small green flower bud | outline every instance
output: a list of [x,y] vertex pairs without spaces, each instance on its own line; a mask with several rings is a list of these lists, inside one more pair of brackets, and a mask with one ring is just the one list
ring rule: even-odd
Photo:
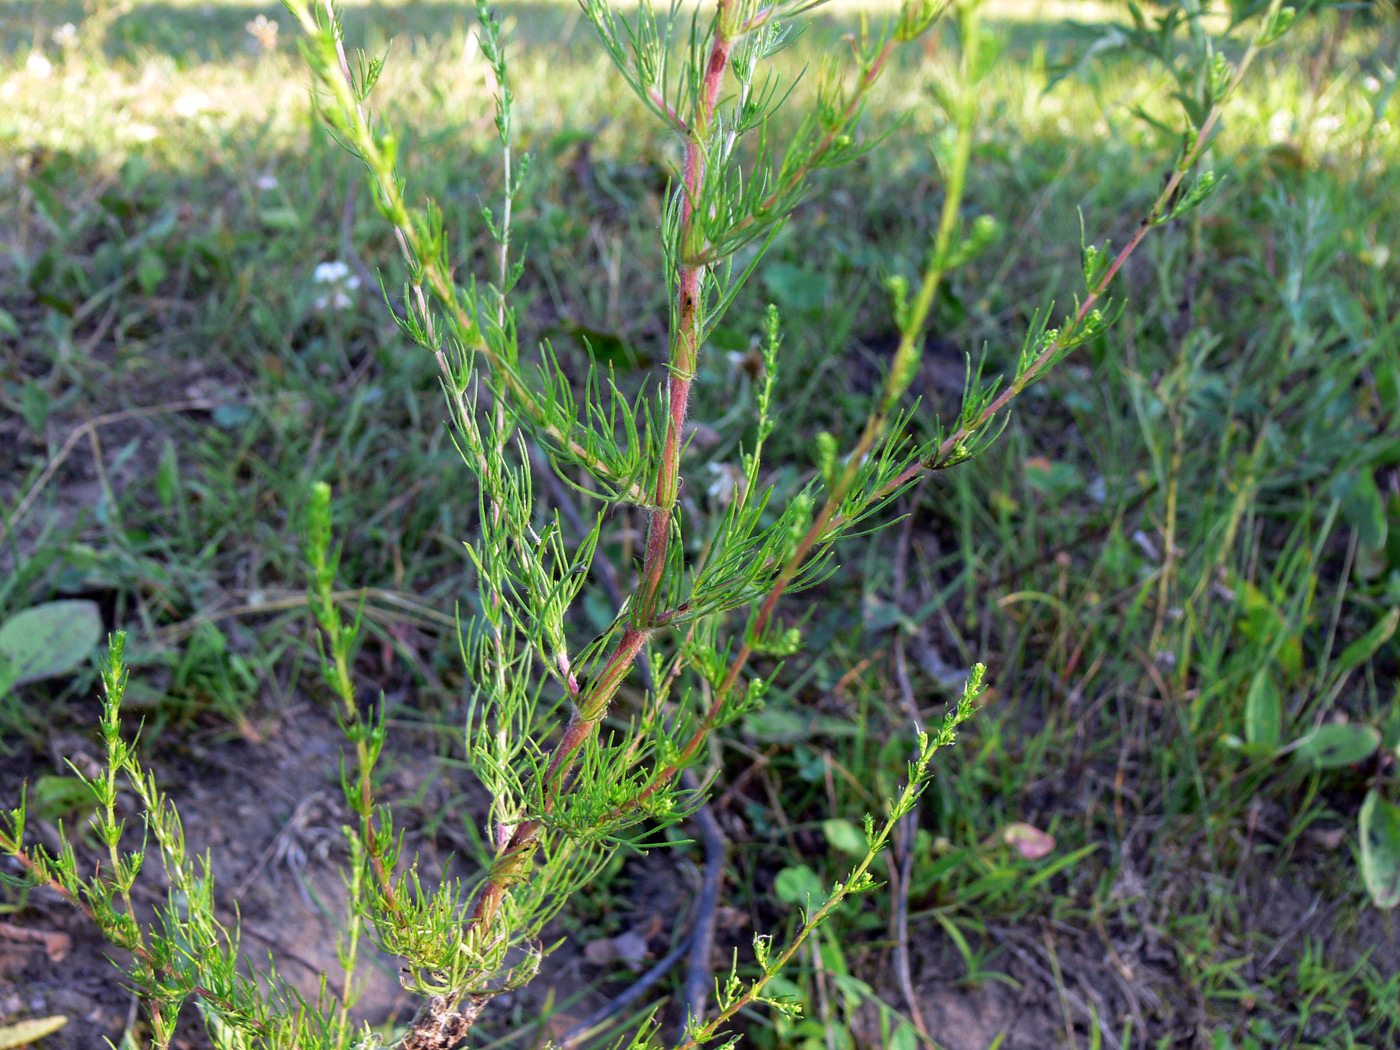
[[827,431],[820,431],[816,437],[815,446],[816,461],[820,472],[829,488],[835,484],[835,471],[838,448],[835,437]]

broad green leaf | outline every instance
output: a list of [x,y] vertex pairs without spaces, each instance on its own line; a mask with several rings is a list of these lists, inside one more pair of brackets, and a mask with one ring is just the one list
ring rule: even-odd
[[234,402],[219,405],[212,411],[212,419],[216,426],[226,429],[231,429],[240,427],[247,423],[253,416],[253,411],[245,404]]
[[917,1033],[912,1024],[908,1022],[901,1022],[891,1035],[888,1044],[889,1050],[917,1050],[920,1045]]
[[1302,669],[1302,639],[1276,604],[1269,599],[1258,587],[1247,581],[1236,579],[1233,584],[1239,589],[1243,614],[1238,625],[1242,634],[1262,648],[1269,648],[1282,635],[1275,650],[1275,659],[1288,680],[1298,678]]
[[786,903],[800,905],[808,909],[813,909],[826,898],[820,878],[812,868],[805,864],[782,869],[775,878],[774,889],[779,899]]
[[[867,1000],[874,996],[874,990],[869,983],[849,973],[836,972],[831,975],[837,988],[849,997],[854,999],[857,1004],[863,999]],[[824,960],[829,957],[831,952],[839,950],[840,940],[833,936],[823,942],[822,948]],[[843,964],[845,957],[840,957]]]
[[1340,674],[1352,670],[1367,660],[1384,644],[1393,636],[1400,622],[1400,606],[1391,609],[1370,631],[1346,647],[1339,658],[1336,667],[1336,672]]
[[55,1016],[31,1019],[0,1027],[0,1050],[29,1046],[36,1041],[61,1029],[68,1021],[67,1016]]
[[1372,789],[1368,794],[1359,814],[1362,874],[1367,888],[1377,908],[1390,909],[1400,904],[1400,807],[1381,797],[1377,790]]
[[776,1000],[799,1004],[805,1002],[805,997],[801,986],[788,978],[778,974],[769,979],[763,991],[763,997],[767,1000]]
[[141,253],[138,259],[136,270],[138,281],[143,292],[147,295],[153,294],[167,275],[167,268],[164,260],[157,251],[149,250]]
[[1058,501],[1084,489],[1084,479],[1077,467],[1066,461],[1053,461],[1043,456],[1032,456],[1023,463],[1024,478],[1028,487],[1038,495]]
[[849,821],[842,819],[830,819],[823,821],[823,832],[830,845],[843,852],[857,856],[864,856],[868,848],[864,833]]
[[21,388],[20,395],[21,412],[30,428],[36,436],[42,436],[50,414],[51,404],[48,394],[40,384],[32,380],[27,380]]
[[1375,752],[1380,742],[1380,732],[1373,727],[1364,724],[1344,723],[1330,723],[1321,726],[1313,732],[1299,741],[1295,751],[1297,759],[1316,768],[1336,768],[1354,764],[1364,760]]
[[76,669],[93,653],[101,641],[102,622],[98,606],[90,600],[62,600],[34,606],[13,616],[0,627],[0,686],[6,687],[63,675]]
[[1397,757],[1400,757],[1400,683],[1397,683],[1393,691],[1392,698],[1389,705],[1389,715],[1382,731],[1382,746],[1395,751]]
[[778,741],[789,742],[807,739],[812,735],[811,719],[794,711],[774,706],[767,706],[745,718],[744,727],[746,734],[753,736],[762,741]]
[[296,210],[290,207],[275,207],[262,209],[257,212],[257,217],[261,224],[269,229],[277,231],[292,231],[299,230],[302,225],[301,216]]
[[1372,472],[1366,469],[1357,469],[1338,476],[1331,486],[1332,496],[1339,500],[1342,516],[1357,532],[1360,542],[1372,550],[1383,548],[1386,542],[1387,526],[1384,504]]
[[779,305],[795,312],[807,313],[819,310],[826,302],[829,286],[825,275],[803,267],[786,263],[772,263],[763,270],[763,283]]
[[1246,699],[1245,726],[1245,739],[1250,744],[1260,744],[1274,747],[1278,745],[1282,730],[1282,702],[1279,689],[1268,669],[1260,669],[1250,683]]

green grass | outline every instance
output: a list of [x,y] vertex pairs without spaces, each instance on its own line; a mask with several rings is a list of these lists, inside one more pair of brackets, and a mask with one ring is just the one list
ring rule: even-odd
[[[1400,601],[1400,309],[1400,113],[1372,108],[1397,63],[1395,27],[1355,23],[1329,59],[1329,14],[1259,63],[1211,153],[1226,186],[1190,223],[1152,238],[1121,279],[1122,321],[1023,400],[987,456],[915,490],[902,605],[891,572],[896,529],[846,548],[841,573],[788,614],[810,612],[810,657],[786,666],[781,696],[722,746],[720,788],[762,759],[724,808],[734,840],[728,903],[769,920],[787,908],[770,889],[777,873],[806,864],[829,883],[841,864],[818,860],[828,813],[857,816],[894,792],[908,749],[889,653],[903,631],[921,707],[941,707],[940,669],[989,662],[996,694],[946,759],[923,809],[910,907],[919,950],[953,952],[970,987],[1007,981],[1021,950],[1059,977],[1069,1042],[1089,1047],[1101,1033],[1075,1004],[1088,994],[1056,953],[1083,940],[1147,991],[1136,1012],[1102,1019],[1124,1046],[1388,1047],[1398,1036],[1395,930],[1368,907],[1353,855],[1355,811],[1382,763],[1317,772],[1240,747],[1249,682],[1266,667],[1282,695],[1283,741],[1342,717],[1400,738],[1395,641],[1339,678],[1338,656]],[[137,699],[153,729],[273,734],[296,697],[316,690],[298,526],[310,481],[332,482],[346,539],[340,579],[369,594],[361,674],[391,691],[401,720],[452,723],[462,685],[450,617],[467,596],[474,499],[447,434],[432,362],[407,348],[373,289],[342,313],[315,309],[314,266],[354,249],[397,288],[401,265],[347,158],[312,126],[304,72],[288,40],[260,54],[243,25],[273,5],[142,4],[115,24],[103,50],[62,54],[49,35],[79,4],[0,3],[0,390],[6,420],[0,474],[6,533],[0,615],[60,595],[90,595],[134,634]],[[1111,57],[1043,91],[1054,68],[1093,40],[1092,26],[1007,17],[968,207],[1000,218],[1005,238],[941,294],[921,392],[928,410],[950,409],[966,352],[1006,368],[1031,311],[1076,287],[1080,234],[1124,242],[1175,146],[1133,111],[1170,111],[1160,71]],[[728,462],[748,420],[743,357],[767,299],[784,310],[790,358],[781,397],[804,427],[774,436],[775,484],[794,486],[812,469],[812,436],[857,427],[890,343],[882,277],[916,269],[937,216],[939,123],[923,101],[933,63],[909,54],[871,106],[912,115],[902,130],[806,204],[705,358],[695,393],[691,477]],[[655,133],[591,44],[569,4],[506,5],[524,145],[537,163],[514,233],[528,253],[520,317],[580,363],[591,344],[635,384],[662,344],[665,290],[650,244],[674,146]],[[410,190],[442,202],[464,270],[482,268],[489,243],[476,212],[497,190],[488,86],[461,5],[418,3],[353,10],[350,33],[395,44],[377,98],[402,129]],[[847,910],[790,982],[810,1007],[805,1027],[751,1018],[755,1045],[791,1047],[878,1041],[906,1008],[889,977],[885,903]],[[48,722],[83,721],[90,674],[0,701],[10,753],[42,743]],[[1055,836],[1050,856],[1027,861],[994,837],[1017,820]],[[792,68],[835,46],[852,16],[838,9],[793,50]],[[620,932],[609,881],[579,907],[579,931]],[[1282,884],[1300,922],[1315,901],[1322,920],[1298,927],[1258,904]],[[621,513],[608,538],[614,560],[628,558],[641,522]],[[55,474],[42,474],[72,432],[93,419]],[[691,491],[686,512],[703,519],[714,497]]]

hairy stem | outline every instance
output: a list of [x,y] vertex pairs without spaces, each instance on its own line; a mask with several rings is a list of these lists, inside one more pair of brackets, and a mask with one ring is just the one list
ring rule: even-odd
[[[543,776],[542,801],[546,814],[551,811],[575,764],[578,753],[591,738],[655,624],[657,603],[664,578],[675,505],[679,494],[682,436],[690,390],[699,357],[704,267],[681,264],[678,273],[677,321],[672,335],[666,430],[654,490],[643,567],[632,605],[632,626],[625,631],[598,676],[585,690],[550,759]],[[713,41],[686,142],[681,223],[682,244],[689,243],[695,231],[695,209],[705,176],[703,151],[733,43],[726,26],[726,0],[718,0]],[[543,825],[537,820],[527,820],[515,826],[478,895],[471,921],[473,925],[489,927],[510,887],[526,875]]]
[[[633,607],[634,623],[653,623],[665,573],[674,509],[679,493],[683,428],[687,413],[690,388],[695,375],[700,349],[705,265],[680,262],[678,268],[676,322],[671,337],[668,388],[668,411],[661,458],[655,485],[640,584]],[[704,149],[733,44],[726,25],[726,0],[718,0],[713,40],[686,141],[680,239],[683,257],[697,239],[695,213],[705,177]]]

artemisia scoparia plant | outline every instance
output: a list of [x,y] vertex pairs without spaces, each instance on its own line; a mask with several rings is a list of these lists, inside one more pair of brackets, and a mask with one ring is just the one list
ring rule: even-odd
[[[658,234],[656,257],[670,293],[668,357],[661,384],[630,397],[600,371],[570,375],[548,345],[521,347],[510,295],[524,265],[512,255],[512,211],[528,162],[513,150],[512,86],[497,23],[481,9],[480,48],[494,70],[503,196],[483,217],[497,245],[485,275],[457,284],[441,210],[414,197],[399,172],[395,131],[369,107],[384,59],[347,53],[333,0],[284,0],[301,27],[318,111],[327,130],[365,166],[378,211],[395,232],[407,273],[401,329],[437,361],[459,449],[478,486],[479,534],[470,545],[480,592],[460,636],[473,690],[465,730],[467,758],[492,798],[481,878],[422,886],[370,784],[387,735],[381,719],[362,715],[351,671],[357,625],[344,623],[332,595],[336,569],[327,486],[312,490],[307,534],[312,606],[323,636],[325,674],[354,754],[346,763],[350,906],[338,980],[309,1004],[273,977],[260,983],[239,973],[237,929],[218,920],[209,870],[186,855],[178,816],[120,733],[121,637],[116,638],[104,673],[107,773],[91,780],[108,864],[91,876],[68,845],[57,856],[25,844],[22,804],[0,842],[34,873],[88,910],[114,943],[133,953],[128,975],[146,998],[153,1044],[168,1046],[180,1006],[193,997],[221,1047],[313,1048],[380,1045],[352,1016],[363,937],[402,960],[404,985],[424,997],[424,1008],[395,1044],[410,1049],[457,1046],[493,997],[528,982],[539,963],[544,925],[613,852],[686,817],[703,795],[678,783],[713,733],[761,705],[770,680],[753,667],[754,656],[789,658],[802,649],[801,632],[780,622],[779,602],[829,573],[832,550],[920,476],[965,462],[993,439],[1010,401],[1109,324],[1105,290],[1146,233],[1198,204],[1214,183],[1196,167],[1252,57],[1293,21],[1278,1],[1233,8],[1229,25],[1254,25],[1241,57],[1231,63],[1201,28],[1202,8],[1193,0],[1136,23],[1128,41],[1164,61],[1177,79],[1187,127],[1160,194],[1122,250],[1083,246],[1085,292],[1053,326],[1048,308],[1034,316],[1010,375],[987,380],[971,367],[958,417],[929,424],[905,395],[919,368],[926,318],[945,275],[997,241],[994,217],[965,218],[962,207],[982,89],[995,49],[978,22],[977,0],[951,0],[959,57],[934,94],[953,133],[939,153],[944,199],[918,287],[896,278],[888,282],[899,340],[865,425],[844,450],[824,434],[813,478],[786,506],[773,506],[761,458],[777,419],[773,391],[783,358],[780,318],[768,309],[756,411],[734,497],[717,522],[687,523],[679,503],[691,390],[707,341],[820,170],[841,167],[890,129],[865,128],[865,102],[898,50],[927,32],[946,10],[942,0],[910,0],[875,28],[862,17],[848,57],[822,67],[815,105],[783,142],[774,142],[773,116],[792,96],[770,61],[791,39],[811,0],[720,0],[693,12],[656,12],[647,1],[624,17],[604,0],[583,0],[583,12],[621,77],[683,148]],[[847,897],[872,887],[869,867],[925,785],[931,756],[972,712],[984,677],[980,664],[936,731],[920,736],[903,792],[864,822],[868,853],[824,900],[809,899],[803,924],[786,945],[755,938],[753,967],[720,983],[712,1015],[691,1018],[679,1048],[712,1043],[742,1007],[770,1001],[764,989],[816,926]],[[641,566],[617,566],[632,589],[605,633],[590,638],[571,613],[598,554],[607,504],[643,507],[648,521]],[[139,924],[129,899],[146,851],[124,852],[114,803],[121,783],[134,788],[174,889],[156,925]],[[593,528],[575,537],[535,499],[530,446],[597,504]],[[617,692],[644,655],[658,671],[644,705],[621,712]],[[704,526],[703,554],[687,559],[686,530]]]

